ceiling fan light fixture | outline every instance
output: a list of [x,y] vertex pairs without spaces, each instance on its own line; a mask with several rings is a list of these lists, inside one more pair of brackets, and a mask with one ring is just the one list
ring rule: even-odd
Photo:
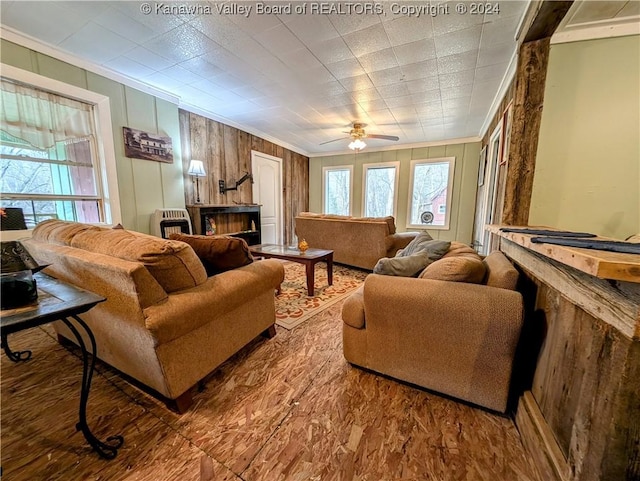
[[352,150],[356,151],[357,152],[362,150],[366,147],[366,143],[360,139],[355,139],[355,140],[350,143],[349,143],[348,147]]

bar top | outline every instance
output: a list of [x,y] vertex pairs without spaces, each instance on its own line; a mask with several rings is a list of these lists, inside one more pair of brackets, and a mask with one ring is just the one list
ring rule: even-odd
[[[502,232],[500,228],[513,228],[559,230],[547,227],[530,226],[486,225],[486,229],[490,232],[526,248],[598,278],[640,283],[640,255],[612,252],[594,249],[590,249],[531,242],[531,238],[542,236],[530,234],[509,232]],[[612,240],[604,237],[596,237],[593,239]]]

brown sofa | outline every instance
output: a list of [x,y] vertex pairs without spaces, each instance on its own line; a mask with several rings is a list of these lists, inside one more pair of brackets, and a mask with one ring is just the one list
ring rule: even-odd
[[[502,253],[496,251],[483,259],[471,263],[471,256],[468,252],[461,255],[463,264],[474,264],[471,268],[465,267],[467,280],[456,267],[455,253],[433,263],[423,272],[424,278],[395,277],[372,274],[367,277],[363,286],[348,298],[343,306],[343,348],[345,358],[351,363],[383,374],[501,412],[506,410],[515,351],[519,339],[523,321],[523,302],[521,294],[515,290],[518,273]],[[464,251],[458,243],[453,243],[450,251]],[[479,277],[477,267],[483,270]],[[465,280],[482,283],[459,282]]]
[[306,212],[302,212],[295,219],[296,224],[295,229],[298,239],[305,239],[310,247],[334,250],[334,262],[371,270],[380,258],[387,257],[393,257],[398,250],[404,248],[418,233],[412,232],[396,233],[394,217],[371,218],[344,216]]
[[[191,388],[209,373],[261,333],[274,334],[275,310],[274,291],[284,279],[284,271],[281,263],[271,260],[259,261],[209,277],[192,248],[184,242],[163,239],[120,229],[110,229],[82,224],[52,220],[39,223],[34,230],[32,238],[22,242],[40,263],[51,264],[43,272],[99,294],[107,299],[82,316],[96,337],[99,358],[169,400],[181,412],[191,403]],[[75,338],[61,322],[53,324],[59,335],[71,340]]]

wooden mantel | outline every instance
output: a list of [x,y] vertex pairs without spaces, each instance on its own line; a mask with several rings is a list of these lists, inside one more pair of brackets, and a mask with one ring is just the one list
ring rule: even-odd
[[[526,248],[593,276],[602,279],[618,280],[636,283],[640,283],[640,256],[636,255],[573,247],[531,242],[531,238],[541,236],[521,233],[501,232],[500,228],[519,228],[516,226],[487,225],[486,229],[492,233]],[[528,226],[520,228],[554,230],[547,227],[539,227]],[[612,240],[599,237],[593,239]]]
[[523,364],[531,363],[531,369],[523,377],[515,420],[525,445],[535,462],[543,480],[558,481],[640,480],[640,256],[530,242],[533,235],[500,231],[501,226],[494,225],[485,227],[499,238],[501,251],[517,266],[522,274],[521,290],[527,301],[524,335],[521,342],[529,356]]

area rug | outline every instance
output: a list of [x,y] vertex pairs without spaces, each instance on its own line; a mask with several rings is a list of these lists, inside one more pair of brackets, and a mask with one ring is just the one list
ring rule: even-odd
[[276,298],[276,323],[287,329],[292,329],[327,307],[344,298],[362,284],[368,272],[339,265],[333,265],[333,286],[327,286],[327,273],[324,262],[317,264],[315,268],[315,283],[314,296],[307,296],[305,267],[301,264],[290,262],[285,262],[285,279],[281,287],[281,293]]

